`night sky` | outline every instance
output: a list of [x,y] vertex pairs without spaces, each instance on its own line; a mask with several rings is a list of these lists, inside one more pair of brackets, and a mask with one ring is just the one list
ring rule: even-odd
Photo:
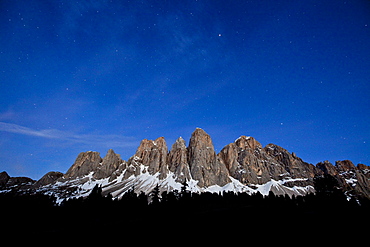
[[370,166],[370,1],[349,1],[259,1],[212,0],[208,1],[36,1],[6,0],[0,2],[0,171],[5,170],[12,176],[28,176],[36,180],[49,171],[66,172],[80,152],[91,150],[100,152],[102,158],[111,147],[126,160],[133,155],[141,140],[165,136],[169,148],[180,135],[188,142],[192,131],[198,126],[211,135],[217,152],[241,135],[253,136],[264,146],[273,143],[283,147],[310,163],[347,159]]

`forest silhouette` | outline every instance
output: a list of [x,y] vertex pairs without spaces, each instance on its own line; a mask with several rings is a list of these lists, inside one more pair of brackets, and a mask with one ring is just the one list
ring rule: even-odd
[[262,226],[269,223],[278,223],[282,226],[294,224],[329,224],[339,219],[342,223],[360,224],[369,220],[370,201],[365,198],[353,198],[349,201],[338,186],[336,179],[329,175],[314,179],[316,193],[303,196],[277,196],[270,192],[267,197],[257,193],[251,195],[244,193],[225,192],[221,194],[213,193],[192,193],[186,190],[186,182],[182,186],[181,191],[161,192],[158,186],[147,195],[143,193],[137,195],[133,190],[129,190],[119,199],[113,199],[111,195],[102,196],[102,187],[95,186],[87,198],[76,198],[64,200],[60,205],[56,205],[56,198],[45,194],[21,195],[14,192],[0,194],[1,213],[3,212],[4,231],[20,231],[26,233],[51,233],[59,234],[73,231],[84,232],[90,232],[92,227],[100,232],[110,233],[124,231],[128,232],[155,225],[154,230],[165,229],[172,230],[189,227],[193,225],[202,225],[202,227],[220,227],[224,225],[244,225],[244,227],[251,227]]

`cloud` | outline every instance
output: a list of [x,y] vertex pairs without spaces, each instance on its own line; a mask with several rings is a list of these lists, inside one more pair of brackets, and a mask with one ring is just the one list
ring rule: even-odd
[[49,138],[58,138],[59,136],[60,135],[56,133],[55,130],[34,130],[30,128],[22,126],[15,124],[10,123],[0,122],[0,131],[3,131],[13,133],[22,134],[26,135],[42,137]]
[[9,120],[15,117],[16,115],[16,113],[12,110],[9,109],[9,110],[0,113],[0,121]]
[[138,145],[138,141],[132,137],[128,137],[117,135],[108,135],[86,134],[78,134],[67,131],[63,131],[55,129],[49,129],[37,130],[19,125],[5,122],[0,122],[0,131],[12,133],[38,137],[50,139],[53,139],[75,143],[80,143],[89,145],[93,144],[98,146],[115,147],[133,147]]

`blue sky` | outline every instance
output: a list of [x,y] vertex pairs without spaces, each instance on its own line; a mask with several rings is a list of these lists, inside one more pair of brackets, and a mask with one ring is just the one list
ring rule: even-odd
[[72,165],[79,152],[94,150],[104,156],[111,147],[126,160],[133,155],[142,138],[153,139],[164,135],[169,148],[180,135],[188,142],[193,129],[200,127],[210,134],[217,151],[241,135],[253,136],[264,145],[274,143],[294,152],[305,161],[315,164],[320,161],[349,159],[356,163],[370,164],[370,1],[120,1],[16,1],[0,2],[0,170],[5,170],[12,176],[29,176],[35,179],[52,170],[64,172]]

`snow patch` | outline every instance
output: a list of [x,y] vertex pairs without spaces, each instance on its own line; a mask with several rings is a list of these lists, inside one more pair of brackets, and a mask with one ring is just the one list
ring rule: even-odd
[[[166,191],[180,191],[183,185],[177,181],[174,173],[169,171],[167,175],[164,179],[159,179],[161,173],[149,174],[144,165],[140,164],[136,169],[140,169],[141,173],[137,176],[133,175],[124,179],[125,169],[114,181],[109,181],[109,177],[97,180],[93,178],[93,172],[83,177],[78,178],[61,182],[61,181],[40,188],[39,191],[45,193],[56,196],[58,204],[62,202],[64,198],[70,198],[87,197],[93,188],[97,185],[101,186],[103,195],[111,194],[113,198],[120,198],[132,188],[137,195],[142,192],[147,195],[158,185],[161,192]],[[297,179],[288,178],[280,180],[271,180],[264,184],[253,184],[247,185],[243,184],[238,180],[229,176],[230,182],[223,186],[213,185],[206,188],[198,187],[198,180],[190,179],[186,184],[186,190],[192,193],[199,193],[206,192],[222,194],[223,192],[246,193],[250,195],[259,192],[264,196],[268,195],[271,190],[274,194],[304,195],[315,190],[312,186],[300,187],[301,186],[288,187],[284,185],[287,182],[302,181],[308,180],[303,178],[295,178]],[[356,181],[351,180],[352,184]]]

